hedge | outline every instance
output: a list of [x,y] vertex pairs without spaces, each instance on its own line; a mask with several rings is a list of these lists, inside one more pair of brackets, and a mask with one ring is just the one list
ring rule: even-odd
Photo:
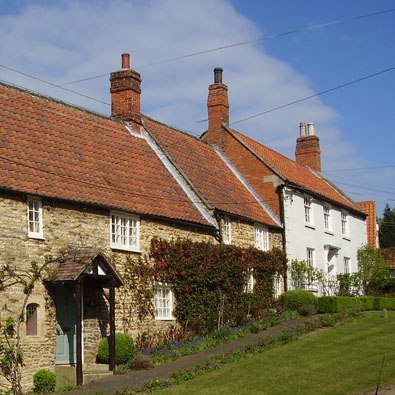
[[307,306],[312,306],[316,311],[317,305],[317,298],[312,292],[305,290],[292,290],[282,293],[278,300],[278,304],[284,308],[284,310],[294,310],[300,312]]
[[378,297],[368,296],[355,297],[339,296],[324,296],[318,298],[318,313],[333,313],[342,311],[348,307],[355,306],[360,306],[362,310],[381,310],[385,308],[389,310],[395,310],[395,298]]

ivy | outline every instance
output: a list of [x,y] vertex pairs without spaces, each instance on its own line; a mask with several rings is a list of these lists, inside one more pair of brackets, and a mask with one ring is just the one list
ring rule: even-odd
[[[272,304],[273,300],[274,279],[276,275],[284,275],[286,268],[286,258],[284,253],[276,248],[270,251],[261,251],[254,248],[243,248],[230,245],[215,245],[209,242],[194,242],[180,239],[169,241],[158,239],[152,239],[149,257],[144,260],[140,259],[130,270],[137,280],[136,284],[143,283],[149,280],[171,285],[176,302],[173,314],[181,325],[196,333],[203,333],[223,326],[236,325],[244,321],[248,317],[260,318]],[[248,271],[253,270],[255,285],[252,293],[245,293]]]

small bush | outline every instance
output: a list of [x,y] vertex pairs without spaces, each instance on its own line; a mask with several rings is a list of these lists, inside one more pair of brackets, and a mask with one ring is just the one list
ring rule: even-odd
[[153,368],[153,363],[152,358],[143,354],[139,352],[136,355],[131,361],[130,364],[130,368],[133,370],[148,370]]
[[[115,336],[115,363],[118,365],[126,364],[132,359],[136,353],[136,350],[134,342],[130,335],[117,333]],[[105,337],[100,341],[98,349],[97,360],[100,363],[109,363],[109,338]]]
[[317,310],[316,306],[312,305],[305,305],[307,306],[302,306],[299,311],[300,314],[305,317],[310,316],[316,314]]
[[33,381],[34,387],[33,389],[34,393],[42,394],[51,393],[55,391],[56,383],[56,375],[51,371],[46,369],[42,369],[38,371],[33,375]]
[[287,310],[294,310],[299,312],[307,306],[313,306],[315,309],[317,306],[317,298],[312,292],[304,290],[292,290],[284,293],[279,297],[278,302],[280,306]]

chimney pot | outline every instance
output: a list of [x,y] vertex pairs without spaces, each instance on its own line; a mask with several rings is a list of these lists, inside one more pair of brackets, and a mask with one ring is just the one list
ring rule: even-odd
[[306,135],[306,123],[304,122],[300,122],[300,137],[305,137]]
[[130,69],[130,54],[128,53],[124,53],[120,56],[122,56],[122,69]]
[[223,69],[219,67],[216,67],[214,70],[214,83],[222,83],[222,75]]
[[308,123],[308,136],[312,136],[316,134],[315,133],[314,123],[310,123],[312,122]]

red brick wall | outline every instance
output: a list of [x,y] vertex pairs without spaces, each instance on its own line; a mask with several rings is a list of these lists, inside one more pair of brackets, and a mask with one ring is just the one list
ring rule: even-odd
[[318,136],[307,136],[298,138],[297,141],[295,153],[295,159],[298,164],[312,168],[314,170],[321,172],[321,154],[319,140]]

